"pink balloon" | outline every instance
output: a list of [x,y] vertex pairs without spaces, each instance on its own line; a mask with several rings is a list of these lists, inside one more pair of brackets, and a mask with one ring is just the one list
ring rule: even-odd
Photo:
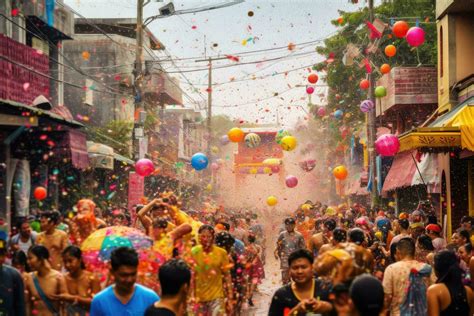
[[285,181],[287,186],[287,187],[292,188],[296,187],[298,183],[298,181],[297,177],[293,176],[294,175],[291,175],[287,176]]
[[317,112],[318,116],[322,117],[326,115],[326,109],[324,107],[320,107]]
[[375,145],[377,153],[378,153],[383,156],[394,156],[398,151],[400,147],[400,145],[398,137],[392,134],[383,134],[376,140]]
[[153,173],[153,172],[155,169],[152,161],[148,159],[144,158],[137,161],[135,165],[135,170],[138,175],[143,176],[148,176]]
[[423,29],[415,26],[416,27],[411,27],[408,31],[406,35],[406,39],[409,45],[415,47],[417,47],[423,44],[425,40],[425,33]]
[[309,85],[306,89],[307,94],[313,94],[314,92],[314,87],[310,86]]

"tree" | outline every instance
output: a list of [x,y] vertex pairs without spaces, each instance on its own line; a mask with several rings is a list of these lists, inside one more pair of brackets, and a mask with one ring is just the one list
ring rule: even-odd
[[94,127],[89,130],[88,134],[88,138],[114,148],[114,152],[115,151],[122,155],[131,158],[131,146],[132,138],[133,122],[127,121],[115,120],[110,122],[104,127]]

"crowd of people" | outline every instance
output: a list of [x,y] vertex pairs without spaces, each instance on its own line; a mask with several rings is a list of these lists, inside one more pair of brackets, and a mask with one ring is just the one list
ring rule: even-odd
[[[0,240],[0,315],[200,315],[244,315],[257,303],[254,298],[265,275],[266,254],[272,253],[279,263],[282,287],[276,289],[268,306],[268,315],[463,315],[474,315],[472,242],[474,233],[474,218],[465,216],[447,243],[441,225],[428,204],[422,203],[414,212],[397,214],[392,210],[369,210],[361,205],[331,207],[307,201],[279,224],[268,222],[255,212],[222,208],[199,212],[182,210],[179,198],[170,192],[164,192],[145,205],[139,205],[131,212],[119,209],[98,212],[93,201],[86,199],[78,201],[74,214],[65,217],[55,211],[44,211],[36,218],[23,219],[7,240]],[[84,260],[81,245],[97,230],[117,226],[132,227],[154,242],[151,250],[161,255],[156,273],[148,273],[144,279],[154,280],[157,286],[147,286],[139,276],[142,259],[135,248],[117,245],[110,253],[109,268],[105,278]]]

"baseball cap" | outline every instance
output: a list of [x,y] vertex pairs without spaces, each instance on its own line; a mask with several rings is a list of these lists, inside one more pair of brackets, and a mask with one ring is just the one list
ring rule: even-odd
[[431,231],[439,233],[441,232],[441,227],[439,225],[435,224],[430,224],[425,227],[425,230],[430,231]]
[[356,308],[361,315],[374,316],[379,315],[383,308],[384,302],[384,292],[383,287],[380,281],[374,277],[368,274],[362,274],[354,279],[349,290],[350,296]]

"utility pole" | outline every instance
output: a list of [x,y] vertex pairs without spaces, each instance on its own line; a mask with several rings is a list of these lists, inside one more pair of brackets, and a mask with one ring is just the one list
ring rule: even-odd
[[[368,141],[369,163],[369,180],[372,184],[371,197],[371,208],[374,208],[377,204],[378,197],[377,190],[377,185],[375,181],[376,177],[376,156],[375,145],[376,129],[375,125],[376,117],[376,109],[368,112],[367,133]],[[373,72],[369,72],[369,78],[370,86],[368,92],[368,98],[375,104],[376,101],[374,97],[374,89],[375,81],[374,77]],[[374,0],[368,0],[369,21],[372,22],[374,19]]]
[[139,157],[140,153],[140,139],[144,136],[143,127],[143,118],[141,114],[142,104],[142,91],[141,86],[143,78],[143,63],[142,65],[143,57],[143,16],[144,0],[137,0],[137,8],[136,31],[136,56],[134,74],[134,90],[135,94],[134,105],[134,114],[140,109],[138,117],[135,116],[134,123],[132,144],[133,144],[133,157],[136,161]]

